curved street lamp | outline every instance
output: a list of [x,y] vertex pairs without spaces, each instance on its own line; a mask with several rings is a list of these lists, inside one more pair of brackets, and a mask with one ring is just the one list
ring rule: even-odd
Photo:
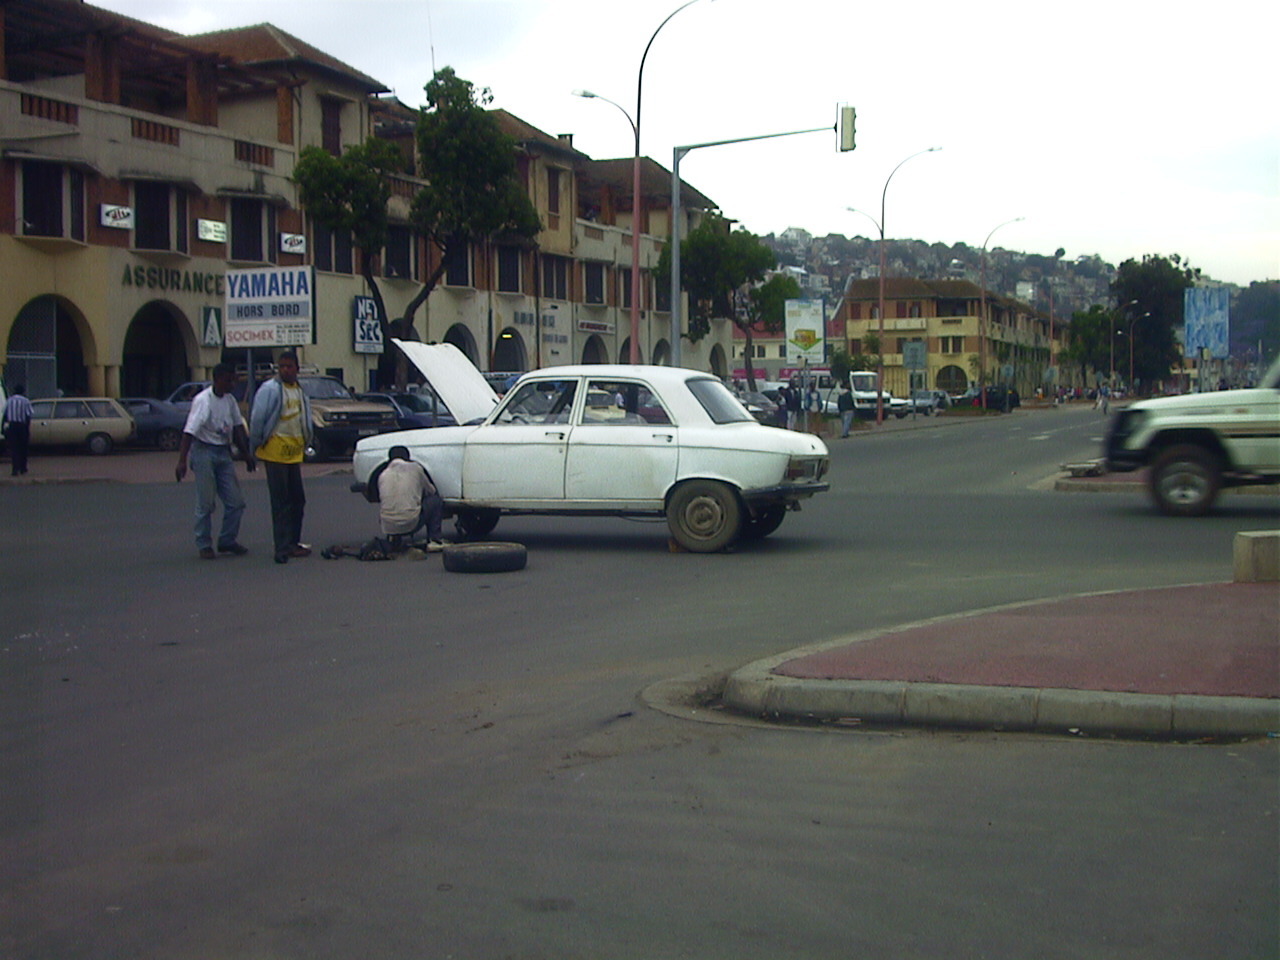
[[[985,277],[986,254],[989,241],[996,231],[1007,225],[1025,220],[1022,216],[1002,222],[992,228],[988,233],[981,249],[980,264],[980,300],[979,333],[980,360],[979,365],[979,393],[981,408],[986,409],[984,383],[986,371],[986,354],[988,323]],[[1008,396],[1006,391],[1006,405]]]
[[886,179],[882,192],[881,215],[879,221],[860,210],[849,208],[852,212],[861,213],[876,223],[880,234],[879,299],[879,329],[880,349],[878,353],[879,362],[877,372],[877,425],[882,424],[884,416],[883,403],[884,379],[884,346],[885,280],[886,265],[885,214],[887,191],[891,180],[898,170],[910,160],[927,153],[940,151],[943,147],[931,147],[909,155],[897,164]]
[[631,328],[629,362],[633,364],[639,363],[640,256],[641,170],[641,149],[640,132],[644,66],[649,51],[658,34],[674,16],[699,0],[687,0],[664,18],[654,31],[644,49],[640,62],[637,79],[636,107],[634,117],[618,104],[608,98],[583,90],[573,92],[578,96],[600,99],[617,107],[627,118],[632,128],[634,137],[633,172],[631,295],[630,318]]

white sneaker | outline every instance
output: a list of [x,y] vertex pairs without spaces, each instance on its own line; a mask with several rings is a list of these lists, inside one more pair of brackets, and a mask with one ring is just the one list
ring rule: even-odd
[[443,550],[445,546],[445,541],[435,540],[427,542],[426,550],[431,553],[444,551]]

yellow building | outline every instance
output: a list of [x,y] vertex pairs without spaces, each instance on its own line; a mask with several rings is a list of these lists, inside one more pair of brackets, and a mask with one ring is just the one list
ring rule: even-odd
[[[847,286],[837,314],[837,328],[844,331],[845,347],[852,355],[882,354],[885,367],[885,387],[897,396],[907,396],[912,389],[940,389],[956,395],[977,384],[1009,381],[1026,397],[1046,385],[1046,373],[1062,352],[1063,329],[1050,329],[1050,319],[1028,305],[984,290],[970,281],[885,278],[883,326],[880,319],[880,280],[874,279],[852,280]],[[904,365],[904,352],[912,342],[923,344],[924,367],[914,373]],[[873,349],[884,330],[878,349]]]
[[[7,0],[0,25],[0,277],[0,355],[6,382],[26,382],[29,394],[167,395],[178,383],[205,378],[215,362],[250,360],[248,348],[231,350],[223,343],[226,272],[236,268],[307,266],[314,268],[315,320],[312,342],[298,346],[302,361],[363,389],[374,385],[379,349],[358,335],[361,298],[369,293],[350,237],[333,233],[306,216],[290,177],[302,148],[315,144],[336,153],[375,134],[412,152],[414,112],[388,98],[380,82],[269,24],[188,37],[72,0]],[[544,227],[533,243],[476,246],[448,265],[444,278],[414,319],[423,340],[454,342],[483,370],[520,370],[557,363],[619,359],[629,353],[630,186],[616,187],[612,169],[501,110],[496,120],[518,143],[520,171]],[[436,263],[434,250],[408,227],[409,202],[422,180],[393,177],[390,238],[372,266],[390,318],[401,317]],[[658,165],[646,160],[642,231],[643,265],[641,357],[658,363],[670,355],[668,311],[648,276],[666,234],[669,185]],[[730,336],[727,322],[697,345],[684,344],[685,365],[727,373]],[[686,187],[687,229],[711,202]],[[252,362],[270,361],[272,351],[258,349]]]

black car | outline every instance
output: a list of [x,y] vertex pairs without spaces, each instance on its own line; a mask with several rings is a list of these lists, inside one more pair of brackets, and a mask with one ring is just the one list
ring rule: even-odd
[[187,413],[171,402],[149,398],[121,398],[119,402],[133,418],[137,426],[135,442],[150,446],[157,446],[164,451],[176,451],[180,444]]
[[393,393],[366,393],[358,395],[360,399],[390,404],[396,409],[398,424],[401,429],[414,429],[419,428],[456,425],[456,420],[441,400],[430,392],[408,393],[391,392]]
[[972,395],[966,394],[964,398],[956,401],[956,406],[984,406],[988,410],[1002,411],[1015,409],[1020,406],[1020,396],[1017,389],[998,384],[984,386],[983,391],[985,398],[985,404],[976,389],[972,391]]

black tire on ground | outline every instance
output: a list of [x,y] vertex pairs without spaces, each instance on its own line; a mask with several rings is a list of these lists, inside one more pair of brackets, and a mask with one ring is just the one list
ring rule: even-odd
[[164,428],[159,433],[157,437],[157,443],[160,450],[167,451],[177,451],[181,443],[182,431],[175,428]]
[[527,561],[527,550],[523,544],[507,542],[446,544],[442,556],[444,569],[451,572],[466,573],[491,573],[515,571],[525,568]]
[[762,509],[755,516],[744,519],[740,536],[744,540],[759,540],[776,531],[785,518],[787,510],[784,504],[775,504]]
[[1168,448],[1157,457],[1151,467],[1149,489],[1158,509],[1170,516],[1201,516],[1210,510],[1221,487],[1221,463],[1216,455],[1202,447],[1190,444],[1180,444]]
[[86,441],[86,448],[90,454],[97,455],[104,455],[110,453],[114,445],[112,438],[108,435],[103,433],[94,433],[89,436]]
[[500,510],[485,508],[483,509],[466,509],[458,511],[455,518],[455,525],[459,535],[465,539],[473,539],[487,536],[496,526],[500,517]]
[[735,491],[722,482],[707,480],[693,480],[680,485],[671,496],[666,510],[669,529],[674,540],[686,551],[703,553],[717,552],[731,545],[741,532],[743,511]]

